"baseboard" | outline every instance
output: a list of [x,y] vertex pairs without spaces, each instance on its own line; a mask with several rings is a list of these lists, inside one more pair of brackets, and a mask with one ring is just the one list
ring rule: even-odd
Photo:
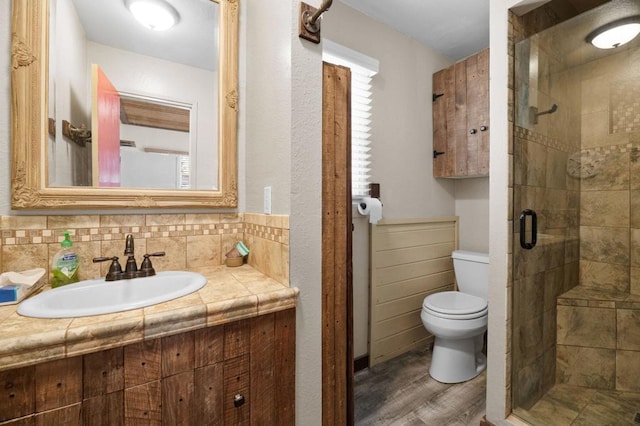
[[486,418],[486,416],[484,416],[481,420],[479,426],[496,426],[493,423],[489,422]]
[[354,372],[359,372],[357,371],[363,370],[369,367],[369,354],[362,356],[355,359],[354,360]]

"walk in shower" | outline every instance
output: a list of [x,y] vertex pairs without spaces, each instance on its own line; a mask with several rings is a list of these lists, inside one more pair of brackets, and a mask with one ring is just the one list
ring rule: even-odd
[[640,15],[640,3],[636,0],[614,0],[515,43],[514,53],[513,194],[513,267],[511,364],[512,406],[515,414],[533,425],[630,424],[640,420],[640,336],[640,36],[624,46],[606,50],[598,49],[585,40],[596,29],[622,18]]

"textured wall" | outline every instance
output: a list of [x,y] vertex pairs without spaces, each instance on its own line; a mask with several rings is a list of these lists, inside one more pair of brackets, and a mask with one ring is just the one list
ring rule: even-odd
[[279,214],[289,214],[290,210],[292,136],[291,131],[292,99],[291,87],[292,71],[291,48],[292,38],[287,25],[274,25],[275,22],[288,22],[291,5],[287,2],[246,1],[246,65],[247,75],[245,83],[246,109],[246,179],[247,185],[246,198],[248,211],[263,212],[263,186],[272,186],[272,212]]

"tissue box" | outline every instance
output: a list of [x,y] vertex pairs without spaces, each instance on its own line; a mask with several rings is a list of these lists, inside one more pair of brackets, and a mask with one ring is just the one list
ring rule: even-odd
[[12,304],[16,304],[20,302],[25,298],[41,287],[43,283],[38,283],[32,286],[20,285],[21,284],[13,285],[6,285],[0,288],[0,306],[5,305]]

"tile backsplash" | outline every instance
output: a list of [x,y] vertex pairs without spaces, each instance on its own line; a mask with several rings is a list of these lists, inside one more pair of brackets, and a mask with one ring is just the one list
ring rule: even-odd
[[178,270],[225,264],[225,254],[241,239],[251,251],[246,260],[248,264],[285,285],[289,285],[289,217],[284,215],[267,215],[247,213],[219,213],[185,214],[88,215],[76,216],[51,215],[47,216],[0,216],[0,271],[19,271],[40,267],[46,268],[49,280],[51,260],[60,247],[64,231],[69,231],[74,249],[80,256],[80,279],[90,279],[105,275],[110,262],[93,263],[92,258],[118,256],[123,267],[126,260],[123,254],[126,234],[134,234],[136,259],[140,263],[143,254],[164,251],[166,256],[153,258],[155,270]]

